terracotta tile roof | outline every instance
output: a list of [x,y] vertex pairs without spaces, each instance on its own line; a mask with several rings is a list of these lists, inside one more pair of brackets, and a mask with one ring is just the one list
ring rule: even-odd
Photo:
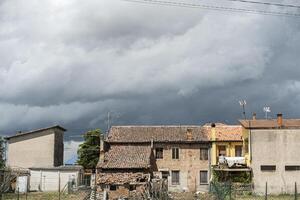
[[[269,120],[261,119],[258,119],[254,120],[239,120],[239,121],[244,128],[248,128],[251,127],[251,129],[272,129],[279,128],[277,121],[277,119],[267,119]],[[283,119],[282,121],[283,125],[281,128],[300,128],[300,119]],[[250,121],[250,125],[249,123]]]
[[120,172],[118,173],[99,173],[97,177],[97,183],[100,184],[131,184],[138,183],[149,182],[150,178],[150,175],[139,172],[135,173],[130,172],[126,172],[122,173]]
[[113,126],[110,130],[107,141],[111,143],[112,142],[132,143],[147,142],[151,142],[152,140],[155,142],[203,142],[208,141],[207,133],[203,130],[201,126]]
[[[215,123],[216,127],[215,126],[216,132],[216,140],[221,141],[242,141],[242,126],[238,125],[228,125],[220,123]],[[211,125],[209,124],[207,124],[202,127],[208,132],[207,134],[211,139]]]
[[104,162],[99,164],[98,165],[99,168],[106,169],[142,169],[149,168],[150,166],[150,159],[151,153],[152,151],[150,146],[142,146],[132,145],[128,146],[122,145],[111,145],[109,151],[105,153],[104,158]]

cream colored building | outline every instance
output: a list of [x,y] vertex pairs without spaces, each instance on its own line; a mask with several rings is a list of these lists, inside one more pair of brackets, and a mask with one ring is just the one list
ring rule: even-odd
[[251,165],[253,173],[254,192],[258,194],[264,194],[266,187],[267,182],[268,193],[273,194],[283,194],[288,193],[293,194],[295,189],[295,182],[300,183],[300,154],[298,153],[300,148],[300,119],[283,119],[282,114],[278,114],[277,119],[266,119],[240,120],[241,123],[245,130],[249,131],[250,145]]
[[53,126],[51,127],[45,128],[17,134],[6,138],[8,146],[7,153],[7,166],[13,168],[21,168],[44,167],[54,167],[58,166],[63,165],[63,157],[64,151],[63,140],[63,136],[66,129],[59,126]]
[[[62,191],[67,188],[72,187],[76,188],[77,187],[82,183],[83,179],[83,173],[84,171],[82,166],[74,165],[69,165],[71,166],[66,165],[66,166],[55,167],[45,168],[31,168],[30,171],[31,175],[30,178],[30,191],[58,191],[58,187]],[[69,186],[67,185],[70,184]]]

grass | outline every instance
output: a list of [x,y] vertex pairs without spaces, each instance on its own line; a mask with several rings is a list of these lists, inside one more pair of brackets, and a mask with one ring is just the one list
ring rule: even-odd
[[[59,195],[58,192],[31,192],[33,193],[24,194],[20,194],[19,196],[19,200],[55,200],[59,199]],[[85,193],[83,191],[82,193],[70,194],[61,194],[61,200],[81,200],[85,197]],[[9,193],[7,194],[3,194],[2,196],[2,200],[16,200],[18,199],[18,195],[13,193]]]
[[[270,200],[293,200],[295,199],[294,195],[280,195],[276,196],[272,195],[269,195],[267,199]],[[265,198],[265,196],[259,196],[251,195],[247,195],[245,196],[241,196],[234,199],[237,200],[264,200]]]

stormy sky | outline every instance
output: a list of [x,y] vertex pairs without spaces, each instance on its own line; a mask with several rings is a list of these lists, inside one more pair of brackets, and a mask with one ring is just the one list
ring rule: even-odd
[[[228,12],[194,8],[188,8],[136,3],[118,0],[0,0],[0,135],[11,135],[20,130],[24,131],[59,124],[68,129],[66,140],[78,140],[73,135],[79,135],[88,129],[99,128],[106,132],[107,122],[107,113],[111,112],[111,121],[112,125],[129,124],[202,124],[206,122],[219,121],[236,124],[238,119],[242,117],[238,100],[247,99],[246,111],[249,117],[253,111],[257,113],[258,117],[264,117],[263,106],[267,105],[271,107],[273,117],[280,111],[285,117],[292,118],[300,117],[300,17],[271,16],[238,12]],[[217,5],[266,11],[286,12],[300,14],[300,8],[278,8],[274,6],[251,5],[235,2],[216,0],[210,1],[210,5]],[[300,5],[296,0],[279,0],[275,2]],[[74,141],[68,141],[66,145],[73,149]],[[206,4],[209,1],[189,1]]]

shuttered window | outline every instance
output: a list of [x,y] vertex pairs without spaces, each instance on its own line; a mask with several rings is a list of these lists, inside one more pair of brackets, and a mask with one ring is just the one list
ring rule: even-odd
[[174,147],[173,149],[172,147],[172,159],[179,159],[179,148],[178,147]]
[[208,149],[206,148],[200,148],[200,160],[208,160]]
[[208,182],[208,171],[200,171],[200,184],[207,184]]

